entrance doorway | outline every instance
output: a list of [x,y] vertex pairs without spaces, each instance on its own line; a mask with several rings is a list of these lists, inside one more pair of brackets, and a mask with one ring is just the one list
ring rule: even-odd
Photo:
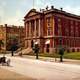
[[48,44],[46,44],[46,52],[50,53],[49,52],[49,49],[50,45]]

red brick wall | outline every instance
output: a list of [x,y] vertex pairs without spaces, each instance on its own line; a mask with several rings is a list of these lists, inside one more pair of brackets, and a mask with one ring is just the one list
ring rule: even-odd
[[54,35],[57,36],[58,36],[58,17],[56,16],[54,16],[55,23],[54,28]]

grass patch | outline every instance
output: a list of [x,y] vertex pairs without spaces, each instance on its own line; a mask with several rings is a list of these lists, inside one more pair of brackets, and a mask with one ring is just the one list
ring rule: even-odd
[[[75,52],[69,53],[65,52],[63,57],[66,59],[71,59],[80,60],[80,52]],[[59,58],[60,55],[57,53],[39,53],[39,56],[43,57],[47,57],[56,58],[54,57]],[[36,56],[36,54],[34,53],[30,53],[32,54],[28,54],[26,55]]]
[[[76,52],[68,53],[65,52],[63,56],[65,59],[71,59],[80,60],[80,52]],[[52,53],[54,54],[45,53],[41,54],[43,53],[39,54],[39,56],[48,57],[56,58],[54,57],[59,58],[60,55],[57,53],[58,54]]]
[[49,57],[54,58],[55,57],[59,57],[59,55],[54,53],[40,53],[39,56],[45,57]]
[[64,58],[71,59],[73,59],[80,60],[80,52],[75,52],[71,53],[66,53],[64,54]]

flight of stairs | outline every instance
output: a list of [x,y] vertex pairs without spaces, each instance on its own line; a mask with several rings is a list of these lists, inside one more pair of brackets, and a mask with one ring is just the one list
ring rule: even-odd
[[22,53],[24,55],[34,52],[32,50],[32,48],[29,48],[21,50],[18,52],[16,53],[18,54]]

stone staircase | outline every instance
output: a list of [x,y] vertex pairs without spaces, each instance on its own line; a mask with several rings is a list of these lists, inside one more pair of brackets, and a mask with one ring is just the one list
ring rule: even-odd
[[22,53],[24,55],[28,54],[33,52],[31,48],[27,48],[27,49],[20,50],[20,51],[16,53],[18,54]]

